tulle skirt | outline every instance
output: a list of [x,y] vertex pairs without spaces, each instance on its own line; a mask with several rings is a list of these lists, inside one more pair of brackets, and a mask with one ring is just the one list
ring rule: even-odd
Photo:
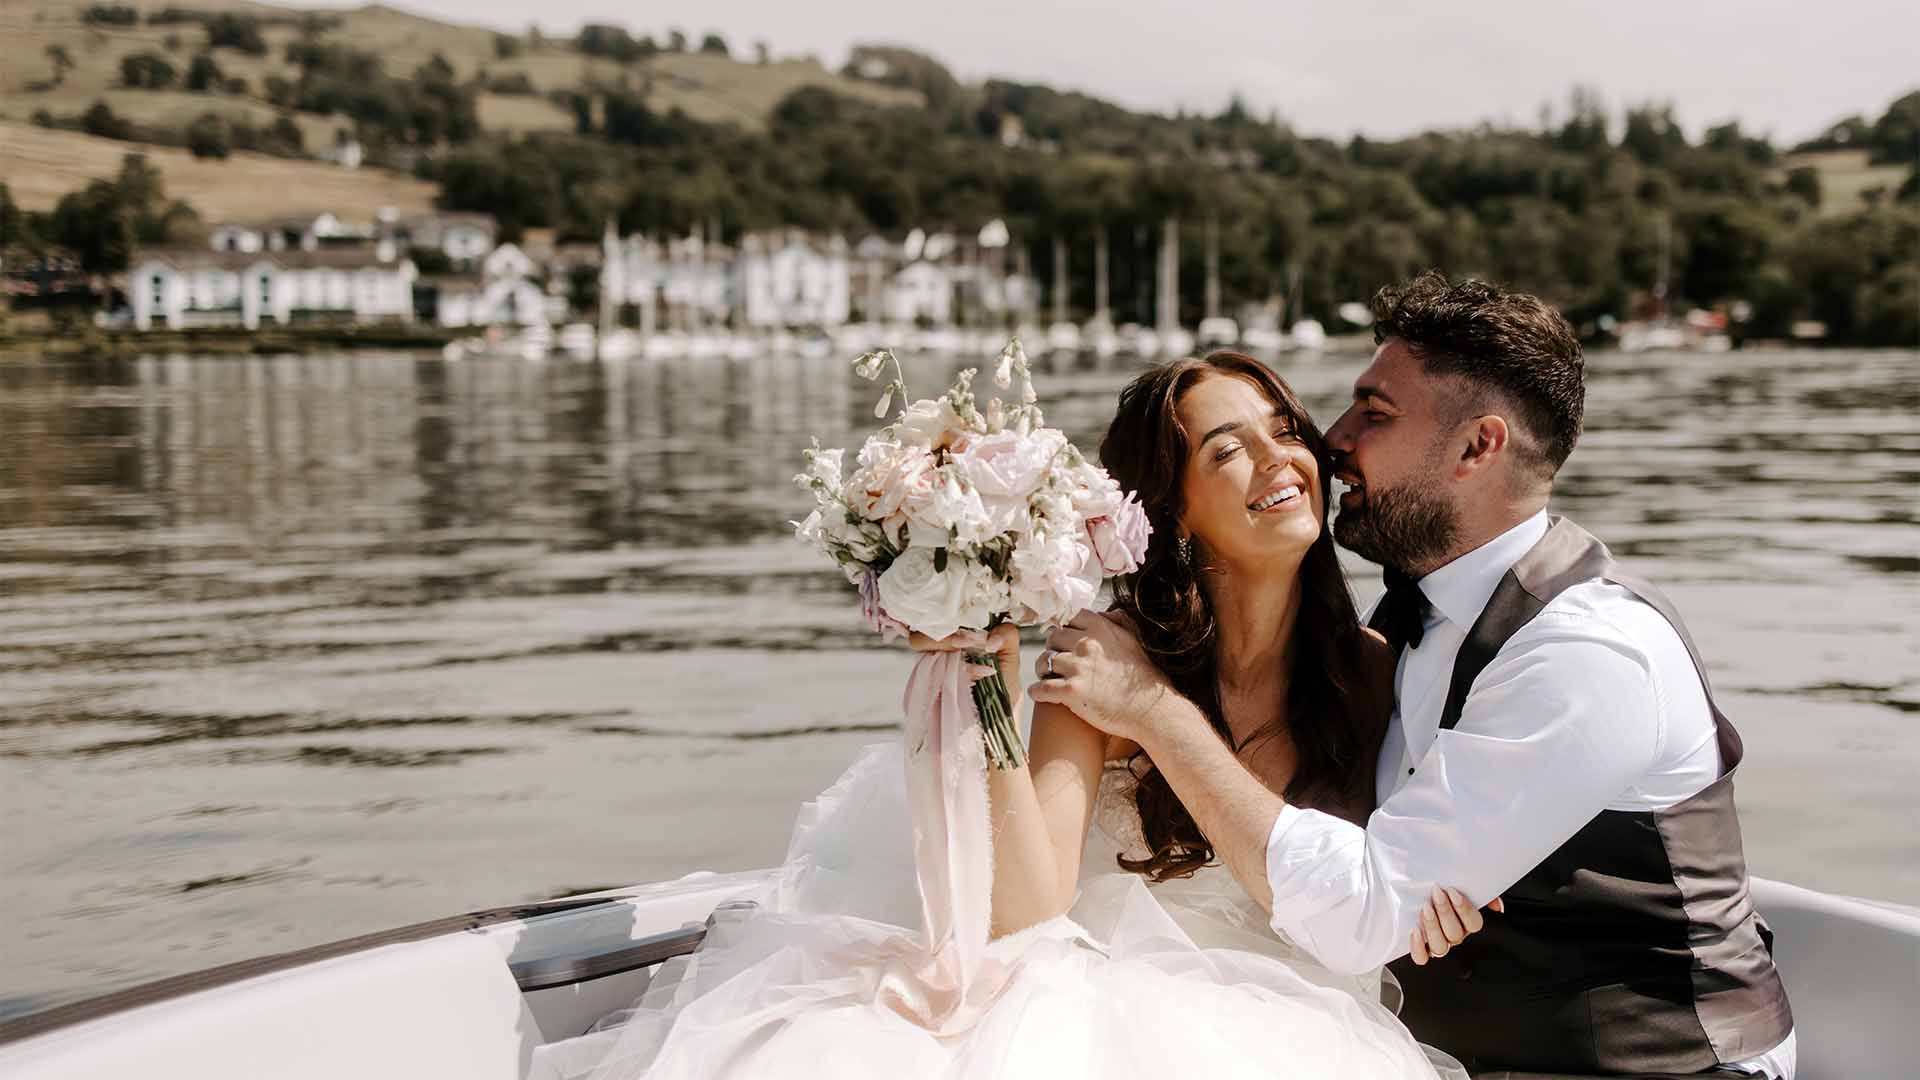
[[[901,1000],[902,975],[923,954],[899,746],[869,746],[835,785],[801,810],[786,859],[751,908],[719,912],[700,951],[662,966],[637,1006],[607,1019],[591,1034],[544,1048],[538,1067],[554,1080],[764,1077],[1007,1077],[1183,1080],[1187,1077],[1466,1078],[1456,1063],[1422,1048],[1378,1001],[1379,976],[1347,977],[1327,971],[1277,937],[1231,876],[1218,868],[1154,887],[1115,866],[1114,855],[1128,841],[1098,827],[1089,835],[1079,895],[1070,912],[988,944],[983,979],[965,991],[979,997],[960,1030],[929,1030]],[[1115,801],[1103,790],[1099,819],[1112,820]]]

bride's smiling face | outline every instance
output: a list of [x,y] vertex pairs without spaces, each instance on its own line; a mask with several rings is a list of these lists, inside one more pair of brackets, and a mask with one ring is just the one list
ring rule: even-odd
[[1220,374],[1200,379],[1181,396],[1174,411],[1190,447],[1182,483],[1184,497],[1179,523],[1210,561],[1229,567],[1282,558],[1300,559],[1322,532],[1325,513],[1318,461],[1283,404],[1270,399],[1256,383],[1236,375]]

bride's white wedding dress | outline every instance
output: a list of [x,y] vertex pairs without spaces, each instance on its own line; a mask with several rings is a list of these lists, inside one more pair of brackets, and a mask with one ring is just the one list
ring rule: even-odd
[[1083,862],[1078,900],[1068,913],[987,944],[979,966],[991,974],[963,992],[969,1004],[938,1024],[924,1018],[956,1002],[913,999],[915,957],[925,957],[901,744],[869,746],[831,788],[801,809],[785,860],[750,911],[722,912],[698,953],[665,964],[635,1008],[604,1021],[596,1032],[547,1049],[542,1062],[563,1080],[769,1077],[1008,1077],[1178,1080],[1182,1077],[1466,1078],[1457,1065],[1423,1049],[1378,1001],[1379,977],[1335,976],[1273,934],[1264,915],[1222,867],[1208,867],[1192,878],[1151,886],[1115,865],[1116,852],[1144,853],[1130,773],[1116,764],[1105,771]]

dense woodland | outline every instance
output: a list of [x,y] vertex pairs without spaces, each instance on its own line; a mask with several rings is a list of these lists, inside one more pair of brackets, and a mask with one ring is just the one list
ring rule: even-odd
[[[895,47],[857,48],[843,73],[918,91],[923,107],[881,107],[815,87],[793,92],[756,131],[649,108],[646,60],[665,50],[728,53],[725,40],[674,35],[662,44],[611,26],[587,26],[570,44],[499,35],[498,56],[567,47],[617,64],[626,75],[546,92],[575,116],[574,131],[507,137],[483,131],[475,106],[479,92],[534,93],[525,82],[461,75],[439,57],[409,73],[388,72],[379,56],[331,41],[321,19],[285,48],[286,73],[258,90],[280,108],[346,118],[375,161],[405,166],[440,184],[445,208],[496,214],[509,238],[530,227],[553,227],[566,239],[596,238],[609,218],[627,232],[741,231],[784,224],[849,233],[973,227],[1003,217],[1038,268],[1049,268],[1056,239],[1069,247],[1070,307],[1078,318],[1091,312],[1094,238],[1103,232],[1111,248],[1115,318],[1150,322],[1152,265],[1163,219],[1182,222],[1183,318],[1200,317],[1203,235],[1217,229],[1225,310],[1286,294],[1294,312],[1331,320],[1338,305],[1426,267],[1491,277],[1550,296],[1579,324],[1649,313],[1664,267],[1671,307],[1718,306],[1749,315],[1737,336],[1781,337],[1797,319],[1821,320],[1836,343],[1912,344],[1920,328],[1920,90],[1874,114],[1844,118],[1802,150],[1864,149],[1874,162],[1904,165],[1906,179],[1827,206],[1821,170],[1783,167],[1784,149],[1728,123],[1690,140],[1663,104],[1614,106],[1579,88],[1525,129],[1486,127],[1388,141],[1319,139],[1235,102],[1215,116],[1136,113],[1086,95],[1008,81],[963,84],[930,56]],[[97,251],[167,231],[152,207],[117,206],[104,180],[48,215],[20,214],[0,190],[0,245]],[[243,133],[210,125],[180,133],[129,132],[103,104],[81,117],[42,117],[44,123],[225,153],[238,141],[267,152],[306,153],[292,124]],[[125,79],[233,90],[217,66],[221,49],[255,50],[260,40],[242,24],[200,17],[208,47],[185,71],[135,63]],[[89,230],[111,234],[111,245],[87,240]]]

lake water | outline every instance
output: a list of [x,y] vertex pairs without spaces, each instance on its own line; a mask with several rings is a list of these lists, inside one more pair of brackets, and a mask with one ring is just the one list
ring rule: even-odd
[[[795,806],[829,782],[862,742],[888,737],[908,661],[864,634],[840,576],[788,538],[806,498],[788,482],[809,435],[843,446],[871,427],[874,394],[837,360],[444,363],[437,355],[357,353],[282,357],[56,361],[0,357],[0,984],[0,1017],[162,976],[479,907],[778,860]],[[1686,615],[1750,749],[1739,792],[1753,871],[1820,889],[1920,904],[1920,360],[1913,352],[1753,351],[1726,355],[1591,356],[1588,430],[1555,501],[1668,589]],[[1050,417],[1091,450],[1133,365],[1060,358],[1040,380]],[[1279,366],[1323,421],[1336,414],[1362,356],[1289,356]],[[954,365],[908,362],[913,390],[934,392]],[[1357,593],[1378,591],[1365,565],[1353,563]]]

